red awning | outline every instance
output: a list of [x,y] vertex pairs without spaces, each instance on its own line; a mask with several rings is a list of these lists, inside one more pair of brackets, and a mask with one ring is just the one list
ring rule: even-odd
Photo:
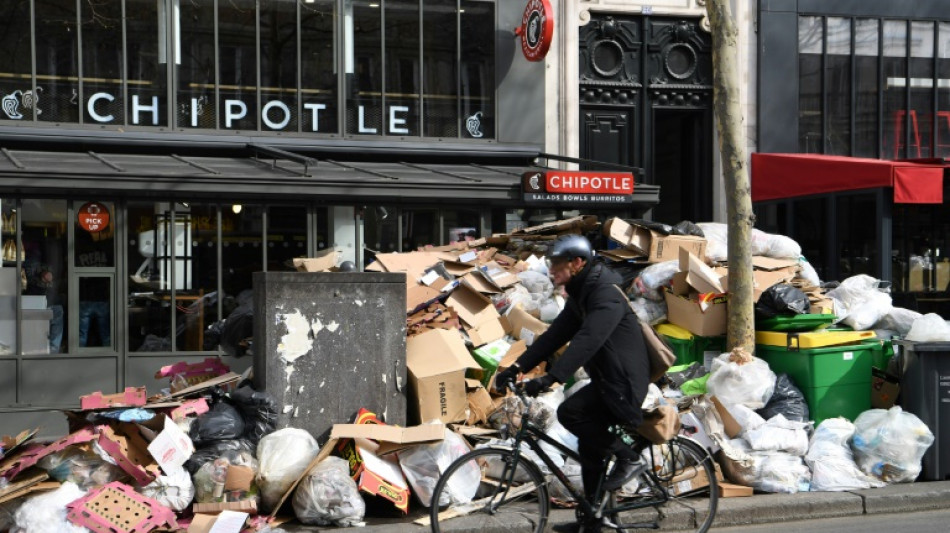
[[943,176],[946,165],[938,160],[915,161],[896,161],[810,154],[789,154],[753,153],[751,164],[751,185],[753,201],[765,201],[826,193],[888,187],[894,188],[894,203],[943,204]]

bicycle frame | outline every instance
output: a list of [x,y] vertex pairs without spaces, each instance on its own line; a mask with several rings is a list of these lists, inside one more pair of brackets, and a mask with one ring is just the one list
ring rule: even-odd
[[[581,461],[580,455],[543,432],[541,428],[529,420],[526,408],[521,419],[521,426],[514,437],[513,453],[520,457],[521,451],[520,443],[525,442],[539,457],[545,464],[551,472],[567,489],[577,502],[586,516],[595,516],[599,517],[605,502],[601,487],[605,476],[606,463],[599,479],[596,491],[597,500],[601,502],[599,507],[595,509],[582,492],[575,487],[561,470],[541,447],[540,442],[544,442],[554,447],[563,454],[577,462]],[[616,506],[611,510],[615,512],[622,512],[662,505],[670,499],[668,493],[656,476],[653,468],[646,473],[656,490],[657,497]],[[654,467],[654,457],[651,448],[650,463]],[[528,405],[524,398],[519,394],[523,402]],[[509,448],[505,445],[499,448]],[[514,476],[514,469],[510,474]]]

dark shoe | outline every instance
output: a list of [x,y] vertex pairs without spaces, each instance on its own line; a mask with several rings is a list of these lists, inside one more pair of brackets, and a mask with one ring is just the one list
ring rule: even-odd
[[557,533],[600,533],[601,529],[600,524],[583,524],[576,522],[566,523],[554,525],[550,528]]
[[635,461],[628,459],[617,459],[611,471],[606,478],[603,484],[603,488],[605,492],[612,492],[620,489],[623,485],[636,476],[644,472],[647,467],[646,463],[641,459]]

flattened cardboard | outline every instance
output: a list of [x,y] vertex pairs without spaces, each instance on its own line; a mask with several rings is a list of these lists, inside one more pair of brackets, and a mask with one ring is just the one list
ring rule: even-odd
[[710,399],[714,405],[723,423],[725,433],[730,439],[735,438],[742,432],[742,427],[720,401],[714,396],[710,396]]
[[433,329],[407,339],[407,365],[410,389],[409,404],[412,421],[418,423],[437,419],[445,423],[467,420],[467,401],[465,387],[465,374],[469,369],[481,374],[481,368],[471,355],[457,330]]
[[205,514],[198,513],[200,514],[195,514],[188,528],[186,533],[209,533],[214,524],[217,519],[217,515]]
[[678,256],[680,272],[687,272],[686,282],[699,293],[713,293],[720,294],[725,292],[720,277],[698,257],[689,252],[688,250],[681,248]]
[[477,327],[493,319],[497,320],[500,316],[489,298],[486,297],[476,290],[463,282],[454,290],[446,301],[446,305],[455,309],[461,319],[470,327]]
[[293,258],[293,264],[296,269],[301,272],[319,272],[326,271],[336,266],[342,254],[343,253],[334,249],[328,249],[317,253],[316,257],[308,258]]
[[506,327],[507,321],[504,316],[497,319],[490,320],[474,328],[467,328],[466,332],[475,347],[479,347],[502,339],[506,334]]
[[256,515],[258,510],[256,499],[250,499],[241,501],[229,502],[199,503],[194,503],[191,510],[196,514],[218,514],[226,510],[249,513],[247,514]]
[[520,229],[511,232],[510,235],[533,235],[544,234],[557,235],[574,231],[586,232],[597,227],[599,224],[597,217],[592,215],[583,215],[567,219],[549,222],[538,225]]
[[[33,487],[45,481],[49,478],[48,473],[38,468],[34,468],[25,473],[21,476],[19,481],[9,483],[6,487],[0,488],[0,503],[14,499],[27,493]],[[57,488],[60,483],[56,483]]]
[[612,240],[646,257],[647,261],[653,263],[676,260],[680,250],[686,250],[700,257],[705,257],[705,251],[707,243],[705,238],[696,236],[664,235],[643,226],[630,224],[622,219],[618,218],[612,218],[605,224],[603,232]]
[[376,261],[383,267],[385,272],[406,272],[409,279],[415,281],[421,278],[424,274],[426,270],[436,265],[446,257],[445,255],[437,252],[411,252],[407,253],[398,253],[376,254]]
[[745,486],[723,481],[718,481],[719,496],[722,498],[741,497],[747,497],[752,496],[754,491],[752,487]]
[[253,483],[256,473],[254,469],[250,467],[238,465],[230,465],[228,468],[224,487],[226,491],[249,491]]
[[411,282],[407,282],[406,308],[406,312],[411,313],[420,308],[436,300],[441,296],[441,292],[435,288]]
[[515,339],[524,340],[526,345],[530,346],[538,336],[548,329],[549,325],[525,311],[520,304],[516,304],[509,312],[507,317],[511,327],[511,334]]
[[[334,424],[330,434],[330,439],[357,438],[370,439],[379,442],[380,446],[377,450],[377,454],[382,455],[396,451],[397,445],[403,448],[407,445],[434,442],[443,440],[445,426],[441,423],[428,423],[409,427],[405,427],[377,424]],[[386,443],[390,446],[382,446]]]
[[148,446],[136,427],[132,424],[117,424],[114,430],[111,426],[98,426],[99,432],[98,445],[112,457],[120,468],[132,477],[138,486],[145,486],[155,479],[160,474],[158,465],[148,451]]
[[476,272],[472,272],[465,274],[462,278],[462,282],[466,284],[478,292],[486,294],[496,294],[502,292],[502,290],[492,284],[482,275]]
[[479,267],[478,272],[482,276],[492,285],[498,289],[503,290],[520,282],[518,276],[514,274],[494,261],[490,261]]
[[191,394],[208,390],[216,386],[235,383],[241,379],[240,375],[233,372],[228,373],[198,384],[178,391],[170,394],[169,397],[176,398],[187,396]]

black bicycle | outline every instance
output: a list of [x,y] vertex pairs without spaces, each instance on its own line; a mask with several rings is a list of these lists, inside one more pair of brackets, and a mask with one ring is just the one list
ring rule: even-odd
[[[689,438],[678,436],[665,443],[649,446],[647,471],[618,491],[604,494],[602,487],[609,465],[605,463],[593,501],[585,500],[584,491],[573,483],[543,449],[541,443],[552,446],[568,457],[579,460],[577,454],[547,434],[529,415],[532,403],[519,388],[512,388],[521,400],[520,424],[510,423],[518,420],[509,413],[509,427],[517,427],[509,444],[477,448],[451,463],[440,477],[433,491],[430,517],[432,531],[502,531],[506,527],[527,525],[540,533],[547,527],[550,500],[548,487],[556,478],[577,501],[576,514],[586,524],[594,523],[604,530],[612,529],[622,532],[644,529],[680,530],[706,532],[715,518],[719,492],[713,460],[705,448]],[[551,474],[546,477],[528,454],[539,457]],[[614,427],[623,433],[628,443],[644,437]]]

